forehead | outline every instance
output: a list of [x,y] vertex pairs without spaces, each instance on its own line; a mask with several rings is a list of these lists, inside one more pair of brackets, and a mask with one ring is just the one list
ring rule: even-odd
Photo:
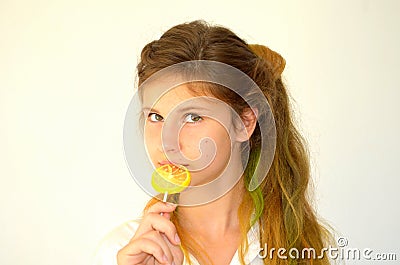
[[151,87],[147,87],[142,93],[143,97],[143,101],[142,103],[143,109],[155,109],[168,113],[172,108],[179,109],[198,108],[211,109],[216,108],[221,109],[225,104],[212,95],[196,95],[188,85],[183,84],[170,89],[166,91],[156,86]]
[[156,86],[150,87],[146,87],[143,92],[143,105],[146,106],[151,106],[156,104],[160,104],[167,101],[171,103],[175,101],[177,102],[189,99],[194,97],[190,92],[189,88],[185,85],[179,85],[179,86],[169,89],[163,89]]

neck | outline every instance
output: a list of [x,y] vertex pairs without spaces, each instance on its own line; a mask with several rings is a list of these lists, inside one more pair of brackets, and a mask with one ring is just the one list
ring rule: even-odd
[[179,207],[179,215],[183,221],[184,227],[188,232],[208,237],[209,238],[217,238],[233,232],[239,232],[239,228],[238,211],[244,189],[243,181],[239,180],[237,184],[228,192],[225,195],[214,201],[203,205],[190,207],[186,206]]

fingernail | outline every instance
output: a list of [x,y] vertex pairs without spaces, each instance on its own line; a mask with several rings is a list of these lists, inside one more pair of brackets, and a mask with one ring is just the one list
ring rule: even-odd
[[178,235],[179,234],[175,234],[175,240],[177,243],[181,243],[181,241]]
[[166,255],[164,253],[163,260],[164,262],[168,262],[168,259]]
[[176,204],[172,204],[174,203],[167,202],[167,206],[171,207],[175,207],[178,205]]
[[175,265],[175,264],[174,260],[171,265]]

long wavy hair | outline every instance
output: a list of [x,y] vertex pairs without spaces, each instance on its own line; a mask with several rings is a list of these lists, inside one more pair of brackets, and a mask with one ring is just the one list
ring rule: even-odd
[[[295,126],[290,107],[289,97],[281,78],[281,74],[285,66],[285,60],[277,53],[262,45],[249,45],[227,28],[219,26],[213,26],[203,21],[194,21],[175,26],[164,33],[160,38],[149,43],[142,49],[140,62],[137,67],[139,86],[154,73],[169,66],[186,61],[197,60],[208,60],[221,62],[232,66],[240,70],[252,78],[262,91],[267,99],[275,119],[276,133],[276,144],[275,155],[270,169],[260,186],[251,193],[247,188],[240,205],[238,215],[241,232],[241,243],[239,249],[239,256],[241,263],[245,264],[244,257],[248,250],[247,234],[252,225],[258,222],[260,229],[260,247],[266,246],[277,249],[282,247],[286,249],[295,248],[300,252],[306,248],[313,248],[318,254],[326,246],[330,236],[329,231],[319,222],[311,205],[307,192],[310,180],[310,171],[309,156],[305,142]],[[240,115],[248,106],[241,97],[229,89],[215,84],[192,86],[194,93],[209,93],[227,103]],[[181,239],[185,257],[189,261],[189,252],[204,264],[212,263],[206,252],[181,226],[178,207],[171,217]],[[248,186],[260,158],[260,128],[257,126],[249,141],[250,150],[248,163],[245,168],[243,183]],[[329,264],[327,257],[314,259],[310,258],[302,259],[280,259],[275,256],[271,259],[264,259],[265,264],[281,265],[294,264]],[[258,98],[253,98],[255,106],[260,107],[258,116],[263,116],[262,102],[257,102]],[[145,209],[155,203],[158,199],[151,199]],[[242,94],[248,94],[252,91],[243,91]]]

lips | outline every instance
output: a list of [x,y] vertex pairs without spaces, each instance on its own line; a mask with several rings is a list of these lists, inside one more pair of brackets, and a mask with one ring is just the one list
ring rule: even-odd
[[185,166],[185,167],[189,165],[188,164],[184,164],[176,162],[168,161],[169,160],[165,160],[161,161],[158,161],[159,166],[164,166],[162,165],[170,164]]

